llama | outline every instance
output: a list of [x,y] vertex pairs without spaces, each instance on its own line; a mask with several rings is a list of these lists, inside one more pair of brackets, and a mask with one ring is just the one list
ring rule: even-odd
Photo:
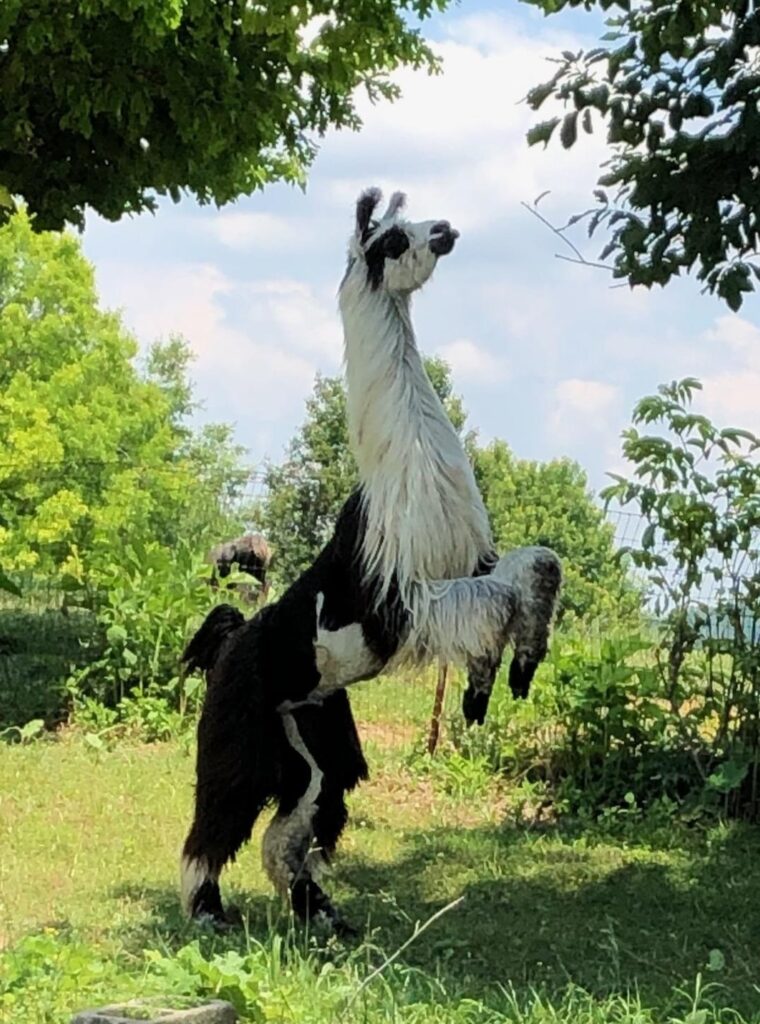
[[259,534],[247,534],[238,538],[217,545],[209,552],[208,561],[214,566],[211,581],[212,587],[217,588],[217,577],[223,579],[229,576],[232,567],[237,565],[239,571],[251,576],[259,582],[260,586],[257,592],[247,585],[244,589],[244,594],[249,603],[256,603],[260,600],[266,601],[269,590],[267,574],[271,559],[271,550],[265,538]]
[[346,272],[338,292],[344,327],[350,437],[359,464],[360,486],[341,509],[332,536],[311,567],[277,600],[246,622],[240,612],[223,605],[211,611],[182,656],[188,670],[204,670],[209,684],[199,725],[195,817],[183,849],[181,873],[183,903],[191,915],[226,923],[218,881],[223,865],[234,858],[266,803],[279,805],[262,841],[263,862],[271,881],[302,919],[322,917],[339,930],[346,927],[319,883],[320,871],[333,852],[347,819],[345,794],[368,775],[345,687],[405,663],[441,658],[468,664],[469,679],[463,705],[467,720],[482,722],[505,644],[514,644],[510,683],[515,696],[525,696],[537,663],[543,658],[560,581],[557,557],[545,548],[523,548],[498,560],[493,550],[487,516],[463,448],[423,369],[410,320],[410,294],[429,278],[440,257],[452,251],[458,234],[445,220],[413,224],[401,219],[402,198],[396,193],[381,220],[372,219],[380,194],[373,189],[360,196]]

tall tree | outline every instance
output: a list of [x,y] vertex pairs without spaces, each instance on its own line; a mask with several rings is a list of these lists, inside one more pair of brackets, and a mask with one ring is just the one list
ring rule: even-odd
[[496,547],[501,552],[523,545],[544,544],[556,551],[563,561],[564,582],[559,613],[571,619],[591,619],[612,613],[618,618],[639,606],[626,571],[615,556],[614,531],[588,487],[586,475],[578,464],[568,459],[554,460],[546,463],[516,459],[505,441],[497,440],[477,452],[475,467],[477,479],[490,516]]
[[[589,51],[564,51],[554,78],[529,92],[528,101],[536,111],[551,97],[563,102],[567,113],[542,122],[529,132],[529,143],[547,143],[557,130],[563,147],[575,145],[581,127],[588,133],[601,120],[612,153],[595,193],[599,206],[588,213],[590,234],[604,224],[610,236],[601,258],[612,257],[615,275],[635,285],[665,284],[684,270],[696,269],[697,278],[736,311],[760,274],[760,69],[756,55],[760,37],[758,5],[742,0],[702,3],[692,0],[665,3],[660,0],[583,0],[585,8],[614,9],[601,45]],[[548,14],[579,5],[582,0],[529,0]]]
[[11,208],[13,195],[23,196],[38,228],[60,228],[67,222],[82,226],[86,205],[109,219],[155,207],[155,195],[191,193],[201,202],[226,203],[278,179],[301,183],[315,153],[314,139],[331,126],[358,128],[354,93],[363,86],[372,98],[397,96],[389,74],[400,65],[436,69],[436,59],[409,21],[410,14],[421,20],[447,0],[267,0],[96,0],[55,0],[48,2],[5,0],[0,5],[0,213]]
[[[349,447],[345,388],[342,378],[317,376],[311,398],[307,400],[305,422],[290,443],[283,464],[270,468],[267,474],[267,496],[258,512],[258,523],[272,544],[274,552],[274,570],[281,581],[290,582],[310,563],[331,534],[338,511],[357,482],[357,468]],[[455,427],[461,434],[467,417],[461,400],[453,391],[450,368],[443,360],[433,357],[424,360],[427,372]],[[467,442],[472,443],[472,435],[468,435]]]
[[225,522],[224,496],[239,489],[245,477],[228,428],[216,426],[194,434],[184,420],[193,403],[187,380],[188,348],[179,338],[150,349],[144,372],[137,365],[137,344],[116,315],[99,309],[92,271],[75,238],[66,234],[34,233],[28,217],[21,212],[0,229],[0,435],[4,440],[0,461],[0,571],[11,577],[25,571],[74,584],[92,582],[100,565],[115,558],[126,544],[145,539],[171,547],[182,536],[200,545],[212,539]]

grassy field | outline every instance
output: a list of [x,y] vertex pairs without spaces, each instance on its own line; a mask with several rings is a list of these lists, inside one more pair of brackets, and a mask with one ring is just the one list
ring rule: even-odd
[[[245,1021],[349,1021],[458,1024],[571,1022],[661,1022],[760,1021],[760,838],[755,830],[732,827],[706,831],[638,826],[611,831],[541,821],[516,824],[510,792],[486,781],[458,798],[447,793],[445,771],[413,772],[406,764],[411,738],[392,719],[366,726],[374,778],[352,798],[352,821],[330,882],[331,890],[363,938],[348,945],[294,928],[264,879],[259,863],[258,835],[224,879],[226,892],[244,913],[245,929],[220,938],[182,921],[175,895],[177,856],[188,822],[193,768],[191,741],[152,745],[124,744],[99,752],[74,733],[24,746],[0,745],[0,1020],[22,1024],[63,1024],[77,1008],[145,995],[176,1001],[215,992],[234,1000]],[[431,915],[459,896],[463,901],[430,926],[375,978],[367,980]]]

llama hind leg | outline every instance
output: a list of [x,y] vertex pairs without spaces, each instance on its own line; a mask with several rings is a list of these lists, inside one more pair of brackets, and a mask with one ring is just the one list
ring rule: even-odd
[[216,925],[230,924],[232,920],[224,910],[219,885],[219,877],[225,865],[234,860],[239,849],[249,838],[261,805],[252,800],[251,788],[231,780],[218,779],[215,784],[203,786],[196,801],[194,820],[183,846],[180,869],[181,898],[184,910],[190,917],[198,919],[211,918]]
[[302,708],[282,716],[285,734],[291,750],[283,762],[282,791],[279,810],[264,836],[263,857],[265,869],[274,886],[290,903],[296,915],[303,921],[323,919],[341,934],[351,933],[320,884],[320,875],[333,852],[348,818],[343,794],[367,774],[347,695],[342,691],[326,699],[322,706]]
[[283,733],[279,717],[276,713],[263,714],[259,709],[248,707],[225,687],[212,683],[208,689],[198,729],[194,818],[182,850],[180,873],[182,905],[186,913],[193,918],[209,917],[219,925],[230,923],[223,906],[219,886],[219,877],[225,865],[234,859],[241,846],[248,840],[257,817],[274,792],[273,776]]

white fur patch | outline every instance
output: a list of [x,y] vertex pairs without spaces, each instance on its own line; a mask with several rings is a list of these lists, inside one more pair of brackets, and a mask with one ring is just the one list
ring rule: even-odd
[[562,576],[560,559],[552,550],[539,546],[528,546],[513,550],[500,558],[492,573],[492,577],[500,580],[513,589],[518,598],[515,617],[511,630],[513,646],[518,657],[526,656],[539,660],[544,657],[558,601]]
[[369,289],[366,282],[366,270],[360,260],[341,287],[340,303],[344,326],[349,433],[366,498],[367,528],[363,543],[364,571],[369,576],[380,575],[387,585],[395,571],[405,606],[410,607],[412,586],[427,580],[470,576],[482,555],[491,549],[491,535],[487,514],[464,448],[427,376],[413,335],[408,294]]
[[189,915],[192,909],[192,904],[196,894],[204,882],[212,877],[205,858],[189,858],[182,855],[180,863],[180,894],[181,902],[184,912]]
[[[266,830],[262,845],[262,859],[264,868],[273,885],[282,895],[286,896],[296,876],[296,872],[304,866],[301,862],[303,842],[311,840],[313,819],[316,812],[323,776],[322,772],[302,738],[295,720],[291,714],[283,714],[282,719],[286,735],[290,744],[308,764],[310,772],[309,785],[292,812],[286,815],[277,814]],[[321,858],[310,853],[307,858],[309,876],[314,877]]]
[[317,635],[314,645],[316,666],[322,677],[315,693],[321,695],[325,695],[359,681],[374,677],[382,669],[382,662],[371,652],[365,641],[362,628],[359,623],[354,623],[336,630],[327,630],[319,623],[325,596],[320,592],[316,598],[317,621]]
[[507,643],[518,600],[513,588],[508,584],[489,576],[443,581],[433,581],[413,596],[413,602],[419,609],[409,638],[395,662],[410,660],[425,662],[434,659],[461,664],[472,658],[487,656],[498,659]]

